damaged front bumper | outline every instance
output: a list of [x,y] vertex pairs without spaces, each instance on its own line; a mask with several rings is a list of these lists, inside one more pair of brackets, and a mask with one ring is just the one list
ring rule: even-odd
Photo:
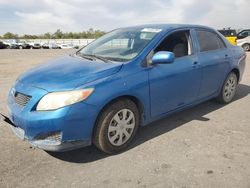
[[29,140],[25,135],[25,131],[19,127],[18,127],[6,116],[2,114],[0,114],[3,118],[4,121],[9,124],[9,126],[15,135],[21,139],[22,140],[27,140],[33,147],[48,151],[60,152],[67,151],[75,149],[80,148],[91,145],[91,142],[89,141],[85,141],[81,140],[77,141],[62,141],[62,133],[60,132],[56,132],[41,136],[37,137],[37,139]]

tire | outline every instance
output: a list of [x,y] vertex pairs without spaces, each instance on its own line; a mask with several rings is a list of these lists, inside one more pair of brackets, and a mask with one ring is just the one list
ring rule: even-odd
[[246,44],[248,43],[244,44],[243,43],[242,47],[244,50],[245,51],[250,51],[250,44]]
[[138,129],[139,125],[139,121],[140,117],[138,109],[135,103],[128,99],[123,99],[110,104],[102,111],[97,121],[96,126],[94,131],[93,140],[94,145],[102,151],[106,153],[111,154],[117,153],[121,151],[128,146],[133,139]]
[[236,74],[233,72],[231,72],[227,77],[225,81],[224,82],[223,86],[219,95],[216,99],[217,99],[217,102],[225,104],[230,103],[233,99],[236,93],[238,83],[238,79]]

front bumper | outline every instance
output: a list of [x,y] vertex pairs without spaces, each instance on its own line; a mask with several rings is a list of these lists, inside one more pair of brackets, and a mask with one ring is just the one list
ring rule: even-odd
[[13,92],[10,92],[8,98],[8,108],[9,114],[7,118],[5,115],[5,118],[10,125],[14,133],[20,138],[29,142],[33,146],[44,150],[53,151],[63,151],[70,150],[86,146],[91,145],[92,133],[96,117],[97,111],[96,107],[92,105],[86,104],[82,102],[56,110],[39,112],[34,110],[38,102],[43,96],[47,94],[47,91],[19,83],[17,83],[14,87],[16,91],[32,96],[32,97],[25,107],[20,107],[15,101],[13,97]]
[[[62,142],[59,140],[46,139],[42,139],[40,140],[28,140],[28,141],[33,147],[48,151],[60,152],[67,151],[75,149],[80,148],[87,146],[88,146],[92,143],[89,141],[68,141]],[[9,118],[1,114],[3,117],[5,122],[9,124],[10,127],[14,134],[22,140],[26,140],[25,136],[25,132],[21,128],[17,127],[13,124]]]

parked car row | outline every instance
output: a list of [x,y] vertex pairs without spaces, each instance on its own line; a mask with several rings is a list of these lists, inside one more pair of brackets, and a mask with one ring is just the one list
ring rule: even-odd
[[[10,39],[12,40],[0,41],[0,49],[6,49],[4,48],[11,49],[79,49],[79,46],[71,43],[64,43],[60,44],[54,43],[38,43],[32,42],[34,43],[28,43],[24,41],[14,40],[16,39]],[[236,30],[232,29],[224,29],[222,30],[218,30],[231,44],[240,46],[246,51],[250,51],[250,29],[244,29],[237,33]]]
[[78,49],[79,47],[79,46],[72,44],[67,44],[47,43],[39,44],[41,43],[28,43],[24,41],[21,41],[12,40],[8,41],[0,41],[0,49]]

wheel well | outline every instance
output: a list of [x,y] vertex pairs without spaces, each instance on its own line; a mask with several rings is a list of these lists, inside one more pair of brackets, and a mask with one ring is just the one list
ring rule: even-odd
[[250,43],[246,42],[247,43],[242,44],[242,46],[246,44],[249,45],[250,45]]
[[231,72],[234,72],[235,73],[237,77],[237,81],[239,82],[240,74],[238,69],[234,68]]
[[105,109],[110,105],[113,103],[114,103],[120,100],[127,99],[128,99],[134,102],[136,105],[139,111],[140,119],[140,124],[138,125],[141,125],[142,120],[143,122],[144,107],[140,100],[137,98],[133,96],[127,95],[123,95],[125,96],[120,96],[114,99],[113,99],[106,104],[102,108],[99,113],[95,121],[95,122],[92,134],[92,139],[94,134],[95,134],[96,128],[97,123],[100,117],[100,116]]
[[127,99],[128,99],[134,102],[136,105],[139,111],[140,116],[142,116],[139,118],[143,117],[144,110],[144,106],[143,105],[139,99],[133,96],[127,95],[123,95],[125,96],[120,96],[114,99],[113,99],[106,104],[102,109],[100,112],[100,113],[107,107],[111,104],[116,102],[120,100]]

